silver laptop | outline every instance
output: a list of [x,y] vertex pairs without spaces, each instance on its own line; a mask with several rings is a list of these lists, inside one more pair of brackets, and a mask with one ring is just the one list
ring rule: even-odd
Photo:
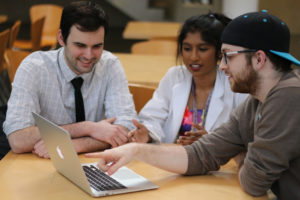
[[95,197],[111,195],[146,190],[159,188],[159,187],[126,167],[121,167],[116,173],[111,176],[108,175],[97,168],[96,163],[81,164],[72,143],[69,133],[65,130],[39,115],[33,112],[33,116],[38,127],[42,138],[44,141],[52,162],[57,171],[86,192]]

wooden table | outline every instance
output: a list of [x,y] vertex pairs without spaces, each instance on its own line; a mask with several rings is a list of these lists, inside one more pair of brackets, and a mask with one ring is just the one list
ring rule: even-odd
[[177,37],[182,24],[181,23],[171,22],[155,22],[135,21],[130,21],[126,26],[124,31],[123,34],[123,38],[128,39],[146,39],[144,40],[153,39],[174,39],[174,41]]
[[[252,199],[265,200],[266,196],[254,198],[243,192],[239,185],[236,170],[235,164],[231,161],[219,171],[205,176],[190,176],[186,177],[168,172],[159,169],[138,161],[134,161],[126,166],[160,186],[160,189],[131,193],[100,198],[114,200],[121,199],[164,200],[184,199],[195,200],[203,199],[218,200],[248,200]],[[0,162],[0,199],[11,200],[49,200],[69,200],[67,199],[78,200],[95,199],[90,196],[61,175],[55,170],[50,160],[39,158],[32,154],[16,154],[9,152]],[[86,158],[82,155],[79,155],[81,162],[96,162],[97,159]]]
[[7,21],[7,16],[5,15],[0,15],[0,23],[3,23]]
[[150,86],[157,87],[160,81],[170,67],[175,66],[176,62],[176,58],[174,56],[162,55],[140,55],[130,54],[118,53],[114,53],[120,60],[123,66],[127,79],[129,83],[133,83],[142,84]]

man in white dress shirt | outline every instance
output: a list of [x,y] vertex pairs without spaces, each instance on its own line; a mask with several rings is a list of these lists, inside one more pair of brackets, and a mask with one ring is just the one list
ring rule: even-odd
[[[133,101],[128,89],[128,83],[120,61],[108,51],[103,50],[104,42],[108,27],[107,16],[99,5],[88,1],[72,3],[64,8],[61,19],[60,29],[58,33],[58,41],[62,48],[52,51],[37,51],[24,59],[16,73],[12,88],[11,96],[8,102],[8,108],[6,120],[3,126],[13,152],[17,153],[32,152],[41,157],[49,157],[32,116],[32,112],[36,112],[53,122],[61,126],[69,132],[77,152],[89,152],[118,146],[128,142],[127,132],[134,128],[131,119],[136,117]],[[84,106],[82,119],[78,121],[75,106],[74,89],[72,83],[73,78],[81,79],[81,92]]]

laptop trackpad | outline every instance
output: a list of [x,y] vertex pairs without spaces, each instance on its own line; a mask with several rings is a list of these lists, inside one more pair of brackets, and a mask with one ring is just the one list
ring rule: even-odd
[[137,174],[128,168],[126,167],[121,167],[118,171],[111,176],[111,177],[115,179],[127,187],[139,187],[144,184],[148,183],[149,181],[143,177]]

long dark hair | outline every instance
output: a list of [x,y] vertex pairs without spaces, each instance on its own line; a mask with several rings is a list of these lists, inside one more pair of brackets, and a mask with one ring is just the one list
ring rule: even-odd
[[222,14],[209,12],[208,14],[196,16],[191,17],[186,20],[183,25],[178,36],[177,43],[177,57],[176,55],[177,61],[181,57],[182,53],[182,45],[183,41],[186,37],[187,33],[191,33],[200,32],[204,41],[214,46],[216,50],[216,59],[218,60],[220,54],[221,48],[221,35],[225,27],[231,20],[231,19]]

